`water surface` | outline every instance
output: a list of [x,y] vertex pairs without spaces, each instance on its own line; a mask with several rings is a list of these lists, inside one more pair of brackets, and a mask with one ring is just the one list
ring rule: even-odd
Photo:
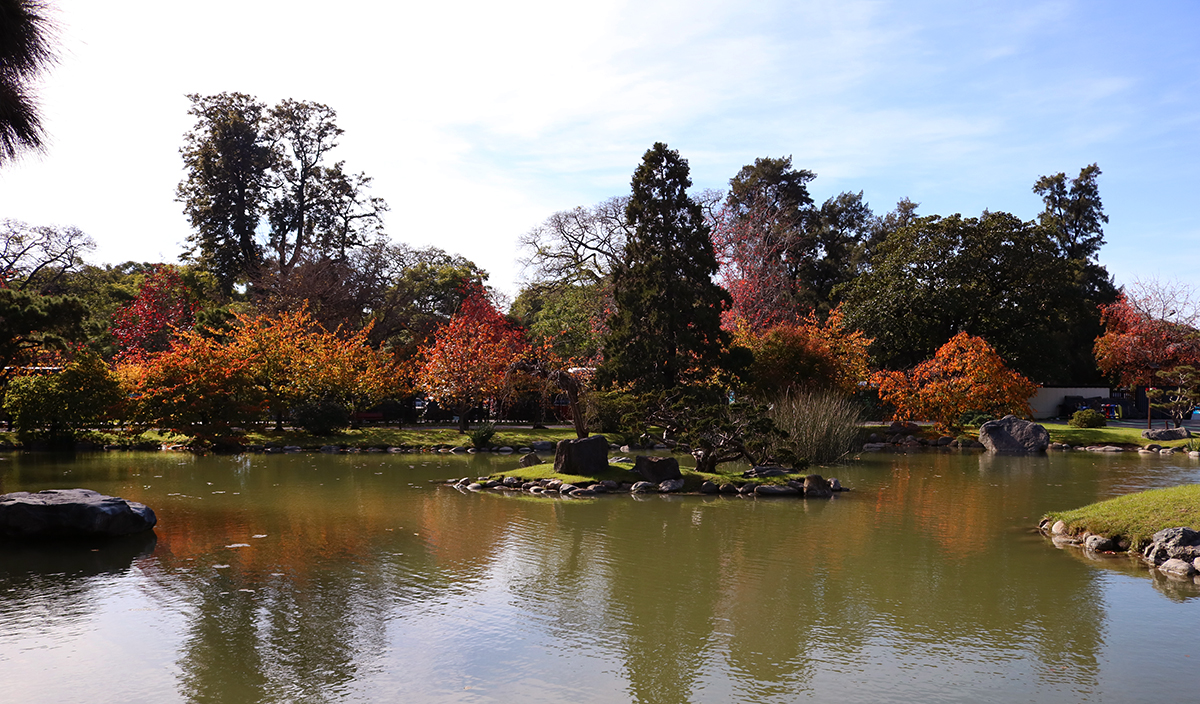
[[1155,576],[1129,558],[1096,561],[1076,551],[1056,549],[1031,529],[1041,514],[1145,488],[1200,481],[1200,463],[1182,457],[1072,453],[1022,459],[953,453],[875,454],[830,471],[854,490],[830,500],[628,496],[567,500],[458,492],[429,480],[486,473],[516,465],[517,457],[370,454],[219,457],[112,453],[65,458],[10,454],[0,461],[2,492],[80,486],[145,502],[160,516],[155,534],[98,549],[0,549],[0,670],[7,700],[26,702],[326,702],[411,701],[434,702],[1104,702],[1181,701],[1200,686],[1200,586]]

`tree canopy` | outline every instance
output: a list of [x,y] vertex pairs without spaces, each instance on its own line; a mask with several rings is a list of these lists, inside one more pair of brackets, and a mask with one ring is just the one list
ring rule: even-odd
[[688,163],[661,141],[648,150],[632,179],[632,193],[625,213],[632,232],[613,278],[615,309],[604,344],[606,358],[599,371],[602,381],[650,389],[672,388],[692,377],[707,375],[719,362],[729,337],[720,327],[720,316],[730,303],[729,295],[713,282],[717,262],[708,227],[699,204],[687,195],[691,183]]

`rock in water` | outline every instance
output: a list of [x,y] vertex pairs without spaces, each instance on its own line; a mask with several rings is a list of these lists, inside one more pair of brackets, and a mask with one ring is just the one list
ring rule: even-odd
[[519,463],[520,467],[528,467],[538,465],[543,463],[536,453],[530,452],[520,458]]
[[1148,429],[1141,432],[1142,437],[1146,439],[1158,441],[1180,440],[1190,437],[1190,432],[1186,427],[1174,428]]
[[604,436],[596,435],[585,438],[560,441],[557,446],[554,464],[554,469],[556,473],[593,476],[607,469],[608,465],[608,441]]
[[77,488],[48,490],[36,493],[16,492],[0,496],[0,538],[67,538],[112,537],[134,534],[153,528],[156,523],[155,513],[143,504],[100,494],[95,491]]
[[678,460],[673,457],[661,457],[637,456],[635,459],[634,472],[647,481],[659,484],[665,481],[678,479],[682,478]]
[[980,427],[979,434],[980,441],[990,452],[1009,453],[1042,453],[1049,447],[1049,433],[1043,426],[1009,415],[1000,419],[987,422]]

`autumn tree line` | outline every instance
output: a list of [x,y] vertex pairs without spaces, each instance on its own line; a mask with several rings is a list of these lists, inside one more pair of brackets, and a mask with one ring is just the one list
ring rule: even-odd
[[[1106,221],[1097,186],[1098,166],[1040,178],[1032,185],[1046,207],[1032,222],[991,210],[974,217],[925,215],[907,199],[885,214],[874,214],[860,193],[845,192],[818,204],[808,192],[816,174],[793,165],[790,157],[757,159],[734,175],[727,191],[693,192],[687,161],[661,142],[646,152],[625,195],[555,214],[521,238],[526,280],[510,306],[487,287],[487,273],[463,256],[396,243],[385,232],[386,201],[371,192],[372,179],[336,158],[341,131],[329,106],[289,99],[271,107],[246,94],[190,95],[193,122],[180,151],[186,171],[176,196],[193,228],[181,263],[88,264],[91,240],[79,230],[3,221],[0,354],[6,409],[23,434],[61,438],[99,424],[168,428],[207,442],[224,442],[249,425],[299,426],[324,435],[365,419],[414,420],[414,397],[457,418],[463,431],[475,412],[545,421],[554,403],[566,403],[579,434],[666,432],[692,449],[701,464],[734,458],[779,459],[790,452],[770,411],[800,393],[818,392],[956,429],[966,414],[1026,413],[1035,384],[1085,385],[1111,378],[1137,384],[1164,369],[1164,360],[1134,353],[1147,343],[1139,330],[1163,323],[1176,338],[1194,334],[1194,321],[1167,321],[1118,291],[1097,258]],[[1167,367],[1185,366],[1191,359],[1178,353]]]

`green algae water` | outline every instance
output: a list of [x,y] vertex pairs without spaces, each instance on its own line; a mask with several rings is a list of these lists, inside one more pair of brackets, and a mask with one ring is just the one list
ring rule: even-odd
[[229,457],[111,453],[64,458],[11,454],[0,460],[0,491],[85,487],[147,503],[160,517],[155,533],[97,548],[0,548],[0,700],[16,702],[698,702],[1188,702],[1200,686],[1200,585],[1153,574],[1128,558],[1093,559],[1072,549],[1059,550],[1032,530],[1041,514],[1147,488],[1200,481],[1200,462],[1178,457],[1066,453],[1028,458],[949,453],[873,454],[824,472],[853,489],[830,500],[726,497],[606,496],[580,500],[463,492],[430,482],[515,467],[516,456],[284,455]]

